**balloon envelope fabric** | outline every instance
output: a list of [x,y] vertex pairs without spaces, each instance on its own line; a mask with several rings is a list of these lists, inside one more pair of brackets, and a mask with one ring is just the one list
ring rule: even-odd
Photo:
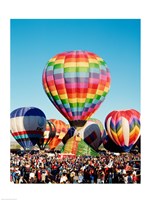
[[51,149],[55,149],[62,140],[68,131],[68,125],[64,122],[61,120],[53,119],[49,119],[49,123],[50,122],[54,125],[55,129],[56,133],[55,131],[55,135],[54,137],[49,143],[50,150]]
[[76,127],[72,127],[68,129],[68,131],[62,140],[63,143],[65,144],[69,138],[71,138],[74,134],[76,129],[74,128]]
[[66,153],[70,153],[74,154],[78,156],[87,156],[85,155],[94,156],[98,156],[99,154],[87,144],[84,141],[80,136],[76,136],[76,135],[72,137],[66,142],[66,143],[63,147],[61,151],[61,152]]
[[79,135],[84,141],[85,142],[90,146],[96,151],[97,151],[99,146],[100,146],[102,142],[102,138],[104,134],[104,128],[102,128],[103,126],[102,127],[97,124],[96,122],[89,119],[83,127],[77,131]]
[[84,51],[71,51],[58,54],[49,60],[43,72],[43,76],[42,78],[43,82],[43,86],[47,95],[51,101],[64,117],[69,120],[69,122],[81,120],[87,120],[100,106],[108,92],[110,87],[110,74],[107,66],[105,61],[101,58],[95,54],[90,52]]
[[106,132],[101,121],[95,118],[91,118],[87,121],[92,121],[96,123],[99,127],[100,129],[100,133],[102,141],[104,140],[106,136]]
[[133,109],[129,109],[131,110],[115,111],[113,111],[107,115],[106,119],[105,120],[105,128],[107,133],[113,142],[121,147],[122,151],[129,152],[133,145],[136,143],[140,136],[140,113],[137,111]]
[[46,121],[46,117],[44,113],[39,109],[34,107],[23,107],[15,110],[10,114],[10,128],[12,136],[16,139],[16,140],[24,149],[28,149],[35,145],[39,139],[40,138],[42,137],[44,130],[45,132]]
[[45,149],[46,145],[55,137],[56,132],[53,124],[51,124],[53,123],[47,120],[46,123],[46,128],[44,132],[42,137],[39,139],[37,143],[41,150]]

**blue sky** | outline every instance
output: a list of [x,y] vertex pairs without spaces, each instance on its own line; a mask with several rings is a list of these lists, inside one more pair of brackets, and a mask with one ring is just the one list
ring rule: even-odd
[[10,91],[11,97],[10,101],[11,103],[11,111],[17,108],[27,106],[34,106],[40,108],[46,115],[47,119],[54,118],[64,120],[67,124],[67,121],[57,110],[52,104],[43,90],[42,81],[42,73],[46,63],[50,58],[59,53],[72,50],[86,50],[95,53],[104,59],[106,62],[110,71],[111,77],[111,86],[110,90],[101,106],[92,117],[99,119],[103,124],[107,114],[113,110],[131,109],[132,108],[138,110],[140,113],[140,20],[136,19],[105,19],[59,19],[46,19],[48,20],[40,19],[31,20],[19,19],[13,19],[11,23],[11,69],[10,73],[11,79]]

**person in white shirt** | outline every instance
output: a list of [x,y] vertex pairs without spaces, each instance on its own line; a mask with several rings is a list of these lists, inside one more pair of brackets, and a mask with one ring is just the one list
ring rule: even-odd
[[60,179],[60,183],[66,183],[66,182],[68,179],[66,175],[66,173],[63,173]]

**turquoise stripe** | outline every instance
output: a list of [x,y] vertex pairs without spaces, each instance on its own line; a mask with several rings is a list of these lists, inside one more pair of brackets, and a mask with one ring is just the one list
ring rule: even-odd
[[97,73],[99,74],[100,70],[100,68],[90,68],[90,72]]
[[15,136],[15,139],[21,139],[28,138],[28,135],[26,134],[23,135]]
[[85,107],[78,107],[78,111],[80,112],[84,110],[82,109]]
[[57,74],[64,73],[64,69],[62,68],[57,68],[59,69],[54,69],[54,74]]
[[[75,111],[79,110],[77,111],[82,111],[83,110],[83,106],[81,107],[75,107],[73,108],[72,106],[71,110]],[[70,109],[70,104],[69,103],[67,104],[63,104],[64,108],[69,109]],[[78,108],[78,109],[77,110],[77,108]]]
[[56,100],[56,101],[58,105],[62,105],[62,101],[60,100]]
[[96,99],[95,99],[94,98],[92,103],[95,104],[96,104],[100,101]]
[[103,102],[105,98],[105,96],[101,96],[101,97],[99,101]]
[[79,77],[84,78],[88,78],[89,77],[89,73],[85,72],[79,72],[73,73],[75,72],[71,73],[65,73],[64,76],[66,78],[78,78]]
[[107,70],[106,66],[102,65],[100,65],[100,69],[103,70],[107,71],[105,70]]
[[70,108],[69,101],[67,104],[63,104],[65,108]]
[[38,134],[33,133],[33,135],[31,132],[30,134],[26,134],[18,136],[15,136],[15,139],[20,139],[33,138],[40,138],[41,136],[42,135]]
[[72,107],[71,110],[73,112],[77,112],[78,110],[78,108],[76,107]]
[[85,106],[83,107],[89,108],[90,107],[92,103],[85,103]]
[[53,66],[48,66],[46,70],[46,72],[53,70]]

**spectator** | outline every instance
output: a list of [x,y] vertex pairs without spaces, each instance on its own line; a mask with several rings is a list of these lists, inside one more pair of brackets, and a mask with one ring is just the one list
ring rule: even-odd
[[86,156],[66,157],[62,159],[55,155],[51,156],[42,152],[34,154],[26,153],[22,155],[14,154],[11,153],[10,160],[10,179],[11,183],[21,184],[24,183],[42,183],[46,184],[50,183],[54,184],[65,183],[69,184],[76,183],[82,184],[83,183],[95,183],[100,184],[109,183],[107,184],[116,183],[140,183],[140,154],[125,153],[118,155],[111,154],[110,152],[103,154],[99,154],[99,156],[95,158],[90,156]]

